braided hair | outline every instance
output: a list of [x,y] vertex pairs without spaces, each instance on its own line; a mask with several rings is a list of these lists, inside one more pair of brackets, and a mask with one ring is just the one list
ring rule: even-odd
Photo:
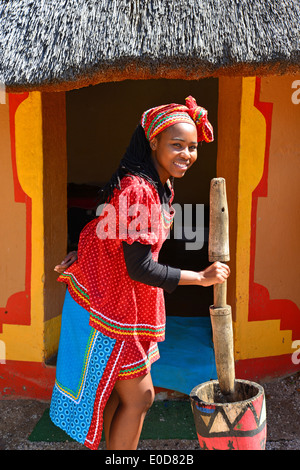
[[151,158],[151,149],[148,141],[146,138],[143,127],[139,124],[136,128],[131,138],[131,140],[121,160],[118,168],[111,178],[99,192],[100,196],[100,203],[109,202],[111,199],[115,188],[121,189],[121,179],[125,176],[129,175],[134,175],[145,179],[157,189],[160,181],[159,176]]

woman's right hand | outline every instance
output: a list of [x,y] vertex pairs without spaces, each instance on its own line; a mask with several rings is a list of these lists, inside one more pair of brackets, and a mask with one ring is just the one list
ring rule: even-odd
[[215,284],[221,284],[227,279],[230,274],[230,270],[227,265],[219,262],[215,262],[202,271],[198,272],[186,270],[181,270],[181,274],[179,282],[180,285],[197,285],[206,287],[211,286]]
[[220,262],[214,262],[212,265],[208,266],[205,270],[200,272],[200,277],[201,279],[200,284],[205,287],[210,286],[216,284],[220,284],[224,282],[229,276],[230,274],[230,270],[228,266],[227,265]]
[[73,252],[69,252],[62,262],[59,265],[55,266],[54,271],[55,271],[61,274],[77,260],[77,251],[71,251]]

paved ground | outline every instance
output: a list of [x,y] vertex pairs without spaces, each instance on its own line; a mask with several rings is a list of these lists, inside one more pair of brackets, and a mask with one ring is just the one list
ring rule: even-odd
[[[264,385],[267,407],[267,441],[266,450],[300,450],[300,373],[287,378]],[[63,443],[29,442],[28,437],[39,420],[49,403],[30,400],[1,400],[0,405],[0,450],[84,450],[83,446],[73,442]],[[198,441],[190,440],[145,440],[140,442],[139,449],[156,450],[199,450]]]

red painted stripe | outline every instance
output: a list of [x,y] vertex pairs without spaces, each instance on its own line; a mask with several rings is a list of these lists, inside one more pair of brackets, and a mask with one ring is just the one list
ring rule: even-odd
[[266,425],[261,431],[253,436],[238,437],[236,436],[220,437],[204,438],[198,434],[198,439],[201,449],[206,450],[264,450],[266,442]]
[[292,354],[286,354],[286,355],[266,357],[251,359],[240,360],[235,363],[236,376],[240,379],[244,379],[261,383],[266,382],[269,380],[292,374],[300,370],[300,365],[292,362]]
[[[256,232],[257,212],[258,198],[267,197],[268,193],[268,184],[269,156],[271,137],[272,123],[273,103],[260,101],[261,83],[261,79],[256,77],[256,85],[254,102],[254,106],[261,112],[265,119],[266,127],[266,135],[265,150],[264,167],[262,177],[252,194],[251,230],[250,249],[250,268],[249,291],[249,321],[260,321],[277,319],[280,320],[280,328],[283,330],[291,330],[293,340],[300,339],[300,324],[299,320],[300,310],[296,304],[290,300],[286,299],[270,299],[269,293],[267,288],[254,282],[255,257],[256,251]],[[283,375],[287,374],[287,371],[293,369],[290,357],[287,361],[285,356],[283,356],[286,370],[281,370]],[[271,368],[267,371],[267,364],[263,373],[265,375],[270,375],[277,372],[273,367],[273,361],[266,361]]]
[[42,363],[37,362],[17,361],[9,361],[4,364],[0,364],[0,399],[11,398],[22,398],[44,400],[51,400],[52,392],[55,381],[55,367],[46,366]]

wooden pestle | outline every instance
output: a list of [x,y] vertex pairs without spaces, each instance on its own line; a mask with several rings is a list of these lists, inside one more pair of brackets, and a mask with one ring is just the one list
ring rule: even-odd
[[[223,284],[214,284],[214,305],[210,307],[210,315],[212,327],[216,366],[220,389],[223,395],[230,401],[234,401],[235,377],[233,334],[231,308],[227,303],[227,280]],[[209,244],[208,253],[210,262],[219,261],[223,263],[230,260],[229,249],[229,222],[225,178],[215,178],[211,180],[210,193],[210,212],[209,235]]]

